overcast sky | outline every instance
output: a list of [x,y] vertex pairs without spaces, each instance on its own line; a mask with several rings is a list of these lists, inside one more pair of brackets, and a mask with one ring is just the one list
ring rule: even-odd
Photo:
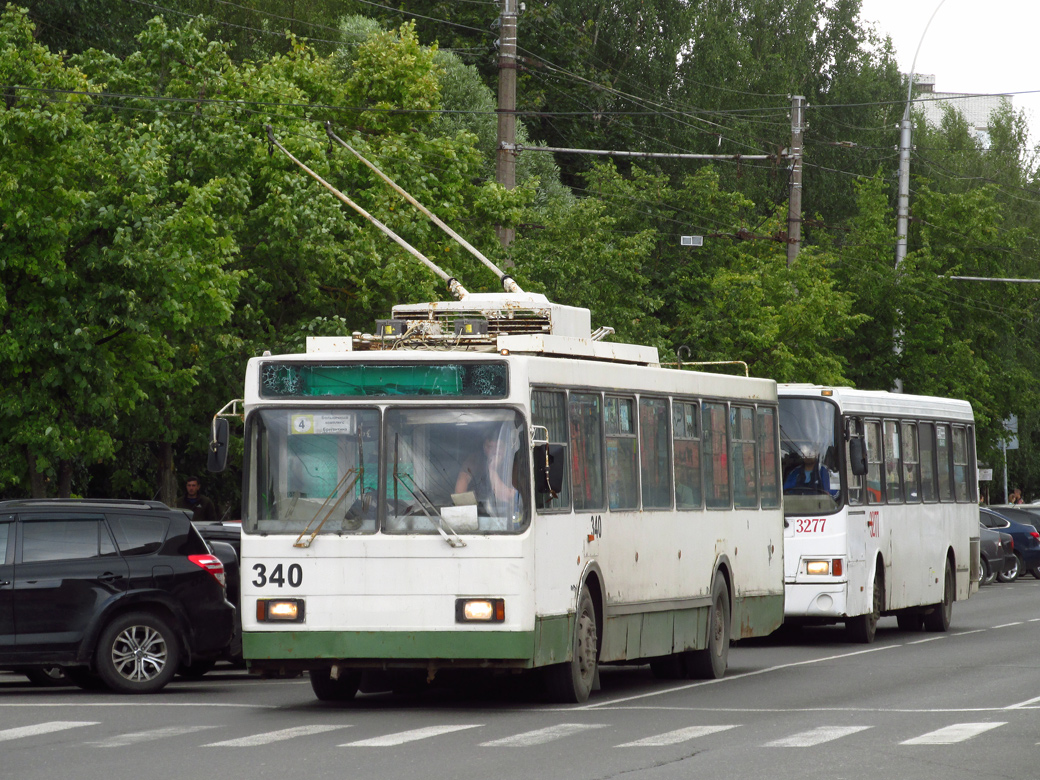
[[908,74],[917,51],[915,73],[936,75],[935,91],[974,93],[1034,93],[1013,95],[1012,104],[1016,109],[1025,111],[1030,124],[1032,144],[1040,143],[1040,68],[1037,61],[1037,39],[1040,34],[1040,0],[862,0],[861,20],[875,23],[879,33],[892,39],[900,70]]

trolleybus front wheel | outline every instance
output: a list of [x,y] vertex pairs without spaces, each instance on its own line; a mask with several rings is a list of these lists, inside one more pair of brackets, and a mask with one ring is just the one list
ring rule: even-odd
[[361,677],[361,672],[341,670],[337,678],[333,678],[331,666],[320,669],[312,669],[309,673],[312,689],[316,697],[322,701],[348,701],[354,698],[359,688]]
[[565,703],[580,703],[587,700],[595,682],[598,659],[598,629],[594,603],[588,589],[583,586],[577,607],[575,618],[575,630],[572,642],[572,656],[571,661],[547,667],[545,671],[545,682],[546,692],[553,701]]
[[944,577],[943,601],[933,606],[932,610],[924,616],[924,623],[926,630],[934,632],[946,632],[951,624],[954,595],[956,585],[954,571],[949,559],[947,559]]

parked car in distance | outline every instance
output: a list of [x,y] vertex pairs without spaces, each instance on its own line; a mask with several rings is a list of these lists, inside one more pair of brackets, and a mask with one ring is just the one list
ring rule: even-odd
[[984,525],[1010,534],[1014,541],[1015,564],[1012,569],[1006,571],[997,578],[1002,582],[1012,582],[1024,573],[1029,572],[1040,580],[1040,532],[1033,525],[1020,522],[1010,517],[1008,508],[995,509],[988,507],[980,507],[980,522]]
[[1013,539],[1009,534],[987,527],[980,522],[980,583],[986,585],[991,584],[1010,567],[1016,565],[1013,548]]
[[107,687],[121,693],[151,693],[162,689],[180,669],[218,657],[231,642],[236,608],[227,599],[225,567],[183,513],[154,501],[74,499],[0,500],[0,669],[14,669],[31,675],[42,669],[61,669],[70,681],[85,688]]

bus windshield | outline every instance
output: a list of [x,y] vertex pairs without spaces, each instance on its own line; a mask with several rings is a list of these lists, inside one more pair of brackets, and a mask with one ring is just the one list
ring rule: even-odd
[[785,515],[800,515],[835,511],[840,505],[840,473],[836,432],[837,409],[832,403],[819,399],[803,399],[787,397],[780,399],[780,425]]
[[250,416],[246,434],[248,495],[243,514],[243,528],[247,533],[326,534],[470,534],[517,533],[527,525],[529,473],[527,440],[522,416],[513,409],[416,408],[379,410],[374,408],[262,409]]

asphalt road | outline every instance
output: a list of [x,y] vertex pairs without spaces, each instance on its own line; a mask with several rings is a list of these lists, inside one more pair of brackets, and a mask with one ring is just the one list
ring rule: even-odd
[[540,702],[526,679],[490,686],[477,682],[415,696],[363,695],[347,707],[317,702],[306,679],[258,680],[230,667],[220,667],[198,682],[174,682],[161,694],[144,698],[33,687],[14,674],[0,674],[0,778],[15,780],[161,778],[421,778],[425,780],[568,778],[667,780],[696,777],[794,779],[886,778],[917,779],[1040,778],[1040,581],[1030,578],[1008,585],[988,586],[966,603],[956,603],[950,633],[901,633],[892,618],[882,619],[874,645],[850,645],[840,628],[803,629],[732,646],[728,675],[720,681],[691,683],[660,682],[644,667],[603,669],[602,687],[585,706],[559,707]]

